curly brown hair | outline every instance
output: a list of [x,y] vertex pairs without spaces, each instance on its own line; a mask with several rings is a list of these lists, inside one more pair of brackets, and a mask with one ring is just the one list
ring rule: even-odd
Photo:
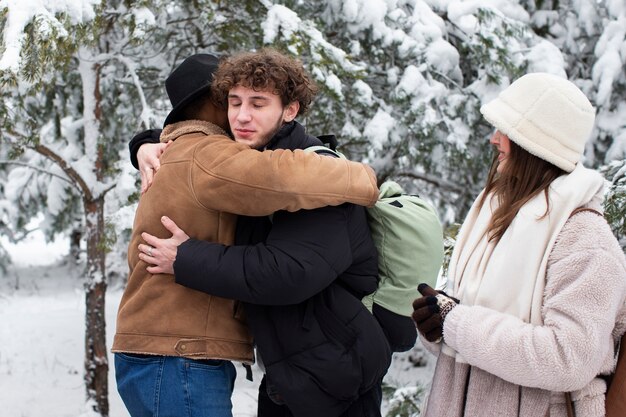
[[244,52],[222,59],[213,79],[212,90],[219,102],[225,104],[230,90],[237,85],[252,89],[256,91],[270,91],[280,96],[283,107],[295,101],[299,102],[299,110],[298,115],[306,113],[318,89],[305,70],[300,61],[282,54],[274,49],[267,48],[254,52]]

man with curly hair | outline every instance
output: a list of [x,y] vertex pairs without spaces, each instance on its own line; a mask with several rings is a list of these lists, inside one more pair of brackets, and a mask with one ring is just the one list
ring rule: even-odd
[[[375,317],[380,311],[375,308],[373,316],[361,303],[361,298],[377,288],[377,253],[369,232],[363,207],[346,204],[338,207],[328,207],[291,213],[279,211],[270,218],[239,217],[234,247],[189,238],[175,224],[166,225],[173,234],[171,239],[150,239],[149,243],[165,255],[152,260],[154,271],[174,273],[177,283],[211,294],[243,301],[248,321],[255,340],[259,362],[266,374],[260,386],[258,417],[380,416],[381,382],[391,359],[390,344]],[[228,119],[234,139],[259,150],[300,149],[323,144],[319,139],[306,134],[304,127],[294,119],[307,110],[317,90],[300,63],[273,50],[241,53],[222,61],[215,75],[214,84],[217,97],[228,103]],[[405,334],[411,345],[415,340],[415,329],[408,319]]]
[[[305,114],[318,90],[300,63],[271,49],[265,49],[258,52],[245,52],[224,60],[216,71],[214,84],[217,100],[227,103],[230,127],[236,141],[247,145],[258,150],[280,148],[274,145],[285,136],[291,135],[294,129],[303,130],[303,126],[294,120],[296,116]],[[322,144],[314,138],[309,137],[316,144]],[[294,148],[293,143],[288,148]]]

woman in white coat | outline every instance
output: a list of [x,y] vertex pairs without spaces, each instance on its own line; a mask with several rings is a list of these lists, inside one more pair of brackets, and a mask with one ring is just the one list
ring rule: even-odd
[[438,356],[431,389],[423,414],[429,417],[568,416],[568,404],[577,417],[599,417],[605,415],[605,382],[601,377],[614,369],[616,342],[626,328],[626,258],[601,213],[604,181],[599,174],[583,167],[580,160],[595,120],[595,110],[581,91],[566,79],[543,73],[533,73],[521,77],[480,110],[496,130],[490,140],[497,152],[486,186],[474,203],[461,227],[451,261],[447,280],[438,293],[426,286],[420,286],[422,297],[415,300],[413,317],[427,348]]

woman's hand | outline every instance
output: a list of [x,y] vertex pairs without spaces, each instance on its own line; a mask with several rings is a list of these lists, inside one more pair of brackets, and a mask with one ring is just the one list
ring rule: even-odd
[[443,324],[447,315],[459,302],[456,298],[450,297],[442,291],[437,291],[423,283],[418,286],[418,290],[423,296],[416,299],[413,303],[413,310],[412,317],[420,333],[430,342],[438,343],[443,339]]
[[160,157],[167,148],[172,143],[171,141],[166,143],[146,143],[140,146],[137,152],[137,160],[141,177],[141,194],[145,193],[151,185],[155,174],[160,167]]
[[178,246],[189,239],[189,236],[170,219],[164,215],[161,219],[163,225],[172,233],[172,237],[165,239],[161,239],[147,233],[142,233],[142,237],[147,244],[141,244],[138,246],[139,252],[139,258],[150,265],[146,268],[148,272],[154,274],[174,274],[173,265],[176,258]]

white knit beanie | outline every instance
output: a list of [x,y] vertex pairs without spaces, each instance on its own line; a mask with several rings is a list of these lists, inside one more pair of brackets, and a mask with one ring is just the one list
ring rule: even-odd
[[521,147],[532,154],[553,164],[568,172],[573,170],[583,154],[585,144],[593,128],[596,111],[582,91],[568,80],[548,73],[531,73],[521,77],[500,93],[497,98],[482,106],[480,110],[487,121]]

